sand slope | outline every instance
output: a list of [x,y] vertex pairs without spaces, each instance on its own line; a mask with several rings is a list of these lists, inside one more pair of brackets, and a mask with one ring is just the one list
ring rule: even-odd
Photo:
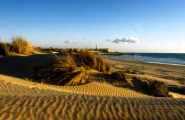
[[3,75],[0,75],[0,95],[23,95],[52,95],[71,94],[79,94],[88,95],[107,96],[115,96],[134,97],[150,97],[148,96],[133,90],[127,88],[123,88],[115,87],[109,84],[105,83],[93,82],[88,84],[77,86],[58,86],[43,84],[32,82],[21,79],[16,78]]
[[89,95],[106,96],[114,96],[131,97],[149,97],[149,96],[139,92],[132,90],[128,88],[126,88],[116,87],[106,83],[93,82],[88,84],[77,86],[72,86],[74,87],[68,86],[62,87],[64,90],[72,93],[81,94]]
[[53,87],[50,87],[47,85],[37,83],[28,81],[26,80],[13,77],[6,76],[4,75],[0,75],[0,95],[7,95],[5,96],[11,95],[15,95],[20,96],[24,95],[31,96],[52,95],[58,95],[65,94],[65,93],[61,91],[57,91],[57,88]]

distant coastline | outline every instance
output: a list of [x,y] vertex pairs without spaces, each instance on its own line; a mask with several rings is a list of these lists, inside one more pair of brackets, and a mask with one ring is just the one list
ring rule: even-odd
[[111,54],[105,54],[114,59],[121,60],[138,61],[148,63],[159,64],[163,64],[179,66],[185,66],[185,53],[115,53]]

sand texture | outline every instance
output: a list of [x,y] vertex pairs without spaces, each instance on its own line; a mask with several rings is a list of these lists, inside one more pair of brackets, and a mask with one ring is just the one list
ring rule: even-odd
[[76,95],[62,95],[60,96],[38,96],[34,97],[26,96],[12,96],[0,97],[0,119],[4,120],[7,119],[21,119],[19,120],[26,119],[44,119],[42,120],[50,119],[81,120],[136,120],[140,119],[145,120],[185,120],[185,99],[174,100],[176,99],[156,99],[138,98],[108,97]]

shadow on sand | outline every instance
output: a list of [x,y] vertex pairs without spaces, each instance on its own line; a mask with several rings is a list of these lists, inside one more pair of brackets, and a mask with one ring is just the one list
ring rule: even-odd
[[50,63],[55,57],[54,55],[48,54],[36,54],[38,55],[24,56],[14,56],[4,57],[0,58],[0,74],[16,77],[22,78],[26,78],[31,79],[32,75],[33,72],[35,67],[38,67],[44,65],[50,64]]

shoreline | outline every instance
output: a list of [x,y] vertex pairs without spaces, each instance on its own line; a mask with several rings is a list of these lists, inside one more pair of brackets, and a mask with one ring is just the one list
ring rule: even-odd
[[165,65],[176,66],[181,66],[185,67],[185,64],[176,64],[168,63],[156,62],[145,62],[148,63],[161,65]]
[[132,61],[148,63],[158,64],[162,65],[161,64],[177,66],[185,66],[185,56],[182,55],[185,55],[185,53],[179,55],[178,53],[118,53],[120,54],[116,53],[111,53],[113,54],[105,54],[103,55],[109,57],[107,58],[112,58],[116,60]]
[[124,59],[114,58],[114,56],[108,56],[106,55],[105,57],[111,60],[122,62],[128,62],[137,63],[144,64],[157,65],[171,66],[176,67],[184,67],[185,69],[185,64],[176,64],[170,63],[156,62],[150,62],[138,60],[130,60],[126,59],[128,60]]
[[185,74],[184,76],[185,70],[185,66],[177,65],[162,64],[156,63],[149,63],[141,61],[127,60],[114,59],[114,58],[107,56],[106,57],[110,62],[112,65],[114,69],[114,70],[119,71],[126,71],[126,73],[144,76],[151,76],[157,79],[164,79],[175,82],[177,83],[185,86]]

